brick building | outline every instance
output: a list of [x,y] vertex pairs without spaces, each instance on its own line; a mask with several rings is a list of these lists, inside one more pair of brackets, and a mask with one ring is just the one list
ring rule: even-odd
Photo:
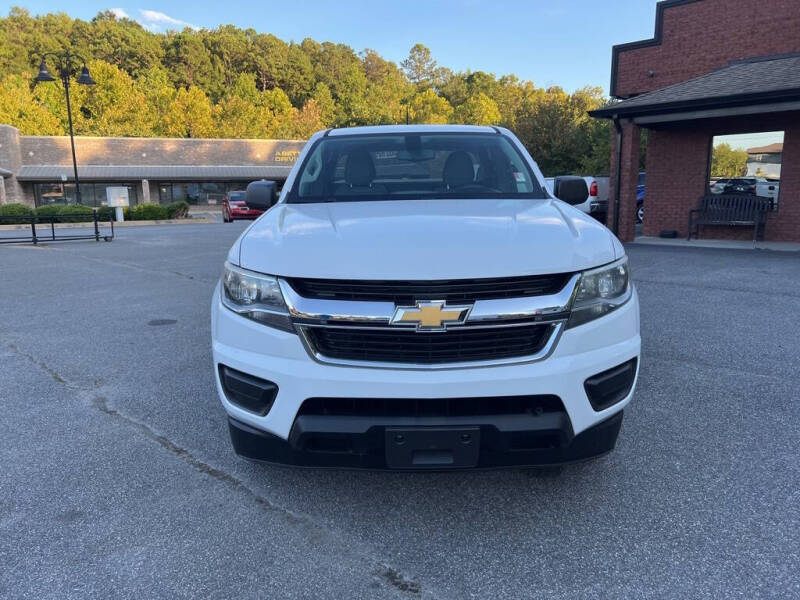
[[[710,193],[712,148],[720,141],[739,134],[756,135],[766,131],[782,136],[777,200],[767,217],[765,240],[800,242],[800,3],[796,0],[664,0],[658,3],[654,38],[615,46],[612,55],[610,94],[619,101],[591,115],[614,120],[611,166],[611,185],[608,222],[623,240],[632,241],[635,230],[636,190],[642,129],[646,130],[646,181],[643,235],[656,236],[665,231],[676,231],[681,237],[687,234],[688,214],[702,196]],[[702,238],[749,238],[753,233],[746,228],[721,226],[704,228]]]
[[[177,200],[185,200],[194,205],[216,206],[230,189],[242,189],[251,181],[263,178],[283,182],[306,141],[215,139],[75,137],[75,144],[82,205],[101,206],[106,200],[105,188],[109,186],[128,186],[130,205],[146,202],[167,203]],[[17,129],[8,125],[0,125],[0,204],[20,202],[32,206],[53,203],[74,203],[76,199],[70,140],[66,137],[21,136]]]

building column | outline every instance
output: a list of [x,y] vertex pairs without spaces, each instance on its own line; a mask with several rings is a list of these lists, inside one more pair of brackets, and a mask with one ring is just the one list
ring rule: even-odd
[[0,205],[2,205],[6,204],[5,178],[2,176],[0,176]]
[[[620,120],[621,134],[621,151],[619,155],[620,164],[619,201],[619,215],[617,237],[624,242],[633,241],[635,235],[636,213],[636,198],[639,168],[639,161],[641,134],[641,128],[629,120]],[[617,148],[617,130],[612,126],[611,163],[609,193],[609,206],[607,224],[613,231],[615,227],[616,178],[618,153]]]
[[778,206],[778,211],[768,213],[765,231],[765,241],[777,241],[800,242],[800,113],[796,113],[789,118],[785,124]]
[[150,203],[150,189],[149,182],[146,178],[141,181],[141,192],[142,203]]

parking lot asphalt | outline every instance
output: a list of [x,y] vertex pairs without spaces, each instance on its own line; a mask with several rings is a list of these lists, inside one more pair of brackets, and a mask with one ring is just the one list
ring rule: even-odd
[[800,259],[791,253],[629,246],[641,303],[643,362],[636,396],[627,411],[617,449],[606,457],[546,475],[522,470],[426,474],[298,470],[258,465],[238,459],[231,450],[223,410],[214,390],[209,339],[209,300],[227,250],[245,224],[129,228],[112,241],[0,247],[0,597],[5,598],[504,598],[783,598],[800,596],[800,346]]

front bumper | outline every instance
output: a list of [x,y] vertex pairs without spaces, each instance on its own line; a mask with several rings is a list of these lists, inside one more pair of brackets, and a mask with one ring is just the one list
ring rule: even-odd
[[[387,448],[395,443],[384,434],[388,428],[392,431],[411,424],[402,419],[386,420],[371,422],[367,419],[355,419],[346,423],[336,419],[308,423],[300,416],[289,441],[229,418],[229,430],[234,449],[238,455],[248,459],[267,463],[321,468],[370,469],[402,468],[409,470],[441,470],[453,468],[486,468],[551,466],[583,461],[603,455],[613,449],[622,423],[623,412],[619,411],[611,417],[571,438],[567,444],[559,445],[548,443],[565,430],[554,423],[527,424],[538,428],[520,430],[520,422],[514,423],[509,419],[488,419],[481,416],[479,426],[480,442],[476,456],[467,463],[459,463],[451,457],[452,463],[414,464],[410,461],[400,467],[391,464],[391,459],[387,459]],[[341,449],[321,449],[305,442],[312,440],[317,428],[323,429],[326,436],[346,435],[352,443]],[[451,421],[431,419],[427,424],[414,423],[412,427],[440,431],[450,429],[460,432],[464,427],[453,426]],[[517,441],[524,435],[530,441],[528,448],[520,448]]]
[[[386,468],[386,454],[379,449],[388,427],[478,427],[481,441],[477,467],[556,464],[586,459],[612,450],[620,427],[622,410],[632,398],[635,382],[625,397],[603,411],[592,408],[583,384],[589,378],[639,356],[640,347],[638,298],[635,289],[631,300],[611,314],[563,333],[551,355],[543,361],[487,367],[427,370],[372,368],[323,364],[314,360],[296,335],[267,327],[242,317],[221,306],[218,289],[212,299],[212,345],[218,393],[231,422],[231,435],[236,452],[246,457],[271,462],[320,466]],[[301,435],[310,424],[297,414],[306,398],[371,398],[398,399],[465,398],[531,395],[555,395],[563,402],[565,422],[559,426],[563,442],[547,448],[512,450],[507,442],[508,424],[481,416],[478,421],[454,417],[443,420],[396,422],[383,419],[347,424],[356,442],[344,453],[307,452]],[[220,364],[277,384],[278,392],[270,411],[263,416],[237,406],[226,399],[216,367]],[[344,422],[327,423],[316,420],[313,426],[334,433]],[[516,423],[513,428],[536,433],[542,422]]]

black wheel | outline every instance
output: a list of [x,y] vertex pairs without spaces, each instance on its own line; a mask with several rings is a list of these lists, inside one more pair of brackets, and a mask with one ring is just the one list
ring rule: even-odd
[[636,215],[636,219],[637,223],[641,223],[643,222],[643,218],[644,212],[643,203],[640,203],[637,207]]
[[223,209],[223,222],[226,223],[232,222],[232,219],[228,217],[228,213],[227,210]]

